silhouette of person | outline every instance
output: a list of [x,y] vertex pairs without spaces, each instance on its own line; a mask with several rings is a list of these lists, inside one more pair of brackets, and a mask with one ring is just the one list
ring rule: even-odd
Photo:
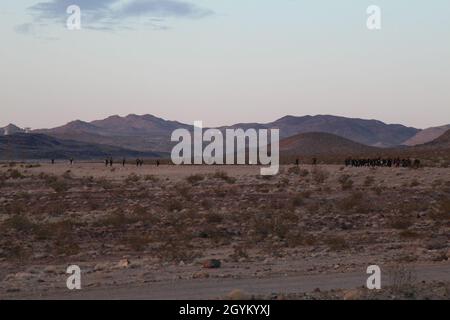
[[51,164],[53,165],[55,163],[55,159],[51,159]]
[[160,161],[158,159],[156,162],[157,167],[159,167],[160,163]]
[[297,158],[295,162],[296,166],[299,166],[299,159]]
[[125,167],[126,161],[126,160],[124,157],[122,160],[122,166]]

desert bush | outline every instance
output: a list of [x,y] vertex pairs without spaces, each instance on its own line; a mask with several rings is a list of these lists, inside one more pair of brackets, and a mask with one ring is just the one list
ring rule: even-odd
[[330,236],[325,239],[325,244],[333,251],[340,251],[345,250],[349,248],[349,246],[347,242],[343,236],[339,236],[335,235],[337,236]]
[[416,297],[417,293],[415,290],[416,276],[412,270],[408,270],[404,265],[398,265],[393,267],[389,270],[388,277],[391,283],[390,285],[392,290],[395,295],[399,296],[403,296],[408,298],[412,298]]
[[352,188],[353,186],[353,180],[349,179],[351,178],[351,176],[347,174],[344,174],[339,177],[338,182],[340,183],[342,190],[347,190]]
[[20,170],[15,169],[10,169],[8,170],[9,178],[14,179],[22,179],[26,177],[19,171]]
[[169,239],[160,247],[156,253],[157,256],[164,261],[173,262],[177,263],[182,261],[185,262],[192,262],[195,258],[199,256],[199,253],[193,249],[193,248],[190,244],[183,241],[177,241]]
[[114,188],[114,185],[111,181],[106,179],[107,178],[100,178],[96,180],[96,183],[105,190],[110,190]]
[[249,258],[249,254],[247,249],[245,246],[241,245],[236,245],[234,246],[233,247],[233,252],[230,256],[231,259],[236,262],[242,259],[247,259]]
[[339,209],[348,211],[351,210],[360,210],[364,208],[364,197],[363,193],[359,192],[354,192],[349,196],[342,199],[342,200],[338,202],[338,207]]
[[236,178],[232,177],[231,177],[224,171],[217,171],[214,173],[214,177],[222,180],[228,183],[232,184],[236,182]]
[[292,248],[303,246],[305,243],[305,239],[302,233],[297,230],[296,230],[288,233],[286,237],[286,246]]
[[11,215],[20,215],[28,213],[29,210],[28,209],[24,202],[19,200],[17,200],[8,204],[3,207],[5,212]]
[[189,201],[192,200],[192,196],[190,192],[192,187],[190,187],[186,185],[182,184],[184,185],[177,185],[175,188],[177,192],[177,194],[182,196],[185,200]]
[[8,240],[7,240],[3,242],[0,242],[0,258],[8,259],[10,261],[12,260],[18,262],[23,261],[29,258],[31,254],[25,247],[16,241]]
[[288,232],[290,228],[290,224],[283,220],[281,217],[275,216],[272,214],[264,214],[262,215],[258,215],[254,218],[253,223],[253,229],[255,232],[255,241],[265,240],[269,235],[275,235],[281,239],[285,239]]
[[205,218],[207,223],[221,223],[223,220],[223,216],[221,214],[215,213],[208,213],[210,214],[206,214]]
[[374,186],[372,189],[375,194],[379,196],[380,195],[382,194],[383,188],[380,186]]
[[136,251],[143,251],[148,245],[151,241],[151,239],[146,235],[134,235],[130,236],[127,236],[122,239],[121,243],[129,247],[131,250]]
[[177,199],[171,199],[167,204],[167,209],[172,212],[175,211],[181,211],[183,208],[183,206],[182,202]]
[[118,210],[94,222],[94,226],[111,226],[117,228],[125,227],[129,224],[135,223],[140,220],[134,216],[128,216]]
[[288,174],[299,174],[300,172],[300,167],[298,166],[293,166],[288,169]]
[[400,237],[405,238],[412,239],[416,239],[420,237],[421,236],[417,233],[411,230],[404,230],[399,233]]
[[211,200],[207,199],[202,199],[200,203],[200,204],[204,209],[208,209],[207,210],[212,208],[213,206],[213,202]]
[[49,183],[48,182],[48,186],[53,189],[56,193],[61,193],[65,192],[70,188],[68,184],[65,180],[60,179],[56,179]]
[[291,200],[291,203],[293,207],[298,207],[303,205],[304,204],[304,200],[302,195],[300,194],[296,194],[298,195],[293,196]]
[[154,183],[159,182],[159,178],[157,176],[153,175],[145,175],[144,178],[145,181],[149,181],[154,182]]
[[67,209],[65,203],[61,200],[55,199],[45,204],[36,211],[36,213],[41,214],[49,215],[50,216],[59,216],[64,215]]
[[140,177],[134,173],[131,173],[125,180],[125,181],[127,184],[131,184],[136,183],[140,181]]
[[71,170],[69,170],[65,171],[62,175],[62,178],[69,180],[73,179],[72,173]]
[[372,176],[367,176],[364,181],[363,185],[366,187],[368,187],[372,185],[373,185],[374,181],[375,183],[375,178]]
[[298,194],[305,199],[309,199],[311,197],[312,191],[308,190],[304,190],[306,191],[302,191]]
[[420,185],[420,182],[416,179],[415,179],[411,182],[410,186],[413,187],[415,187]]
[[195,184],[199,183],[199,182],[204,180],[206,178],[203,175],[199,174],[194,174],[189,176],[185,179],[191,184]]
[[42,166],[39,164],[28,164],[24,166],[26,167],[24,168],[38,168]]
[[325,182],[328,178],[329,176],[329,172],[323,169],[317,168],[319,167],[314,167],[312,171],[312,176],[315,182],[319,184],[321,184]]
[[9,218],[3,222],[2,227],[6,229],[13,229],[20,232],[29,232],[33,231],[36,227],[36,224],[28,219],[26,216],[17,214]]
[[450,220],[450,198],[443,198],[445,199],[441,199],[438,203],[437,206],[434,207],[430,214],[430,217],[435,220],[442,221],[446,221]]
[[390,218],[388,223],[391,228],[402,230],[408,229],[411,225],[412,227],[413,222],[411,218],[406,216],[394,216]]

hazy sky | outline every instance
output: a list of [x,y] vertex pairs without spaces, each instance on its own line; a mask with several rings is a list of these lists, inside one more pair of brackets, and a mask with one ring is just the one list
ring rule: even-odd
[[[9,123],[36,128],[51,127],[77,119],[89,121],[115,114],[149,114],[190,123],[202,119],[207,127],[240,122],[267,122],[285,115],[328,114],[375,119],[419,127],[426,127],[450,123],[450,1],[446,0],[307,0],[21,0],[0,2],[0,127]],[[80,5],[82,12],[82,31],[70,31],[65,27],[66,7],[71,4]],[[382,30],[370,32],[366,26],[366,8],[373,4],[382,8]]]

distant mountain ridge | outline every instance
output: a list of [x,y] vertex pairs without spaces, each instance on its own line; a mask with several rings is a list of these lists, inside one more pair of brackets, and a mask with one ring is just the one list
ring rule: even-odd
[[[32,132],[46,134],[61,139],[71,140],[115,146],[140,151],[158,151],[169,152],[174,144],[170,142],[170,137],[173,131],[180,128],[192,130],[193,126],[176,121],[170,121],[150,115],[139,115],[131,114],[124,117],[116,115],[105,119],[88,122],[77,120],[56,128],[35,130]],[[248,129],[248,128],[261,129],[280,128],[280,137],[284,138],[302,133],[317,132],[330,133],[363,144],[371,146],[388,147],[400,145],[418,133],[419,129],[408,127],[398,124],[386,124],[377,120],[369,120],[328,115],[318,115],[314,116],[287,116],[268,123],[244,123],[220,127],[221,130],[237,128]]]
[[431,127],[420,131],[415,135],[401,144],[409,146],[414,146],[424,144],[432,141],[436,139],[442,135],[448,130],[450,130],[450,124],[446,125],[437,127]]
[[8,124],[8,125],[2,128],[0,128],[0,135],[7,135],[19,133],[25,132],[25,130],[13,124]]
[[91,144],[77,141],[67,140],[63,140],[42,134],[28,133],[15,133],[17,134],[5,135],[0,136],[0,160],[7,160],[38,159],[67,159],[72,158],[79,159],[101,159],[107,157],[137,157],[156,158],[162,155],[154,152],[141,152],[117,147],[95,144]]
[[361,154],[375,152],[382,149],[375,147],[367,146],[347,139],[330,133],[314,132],[310,133],[303,133],[280,140],[280,153],[284,155],[314,156],[327,155],[345,155],[350,156],[356,154]]

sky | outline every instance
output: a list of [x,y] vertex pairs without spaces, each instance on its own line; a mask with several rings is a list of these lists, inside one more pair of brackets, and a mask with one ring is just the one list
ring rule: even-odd
[[[269,122],[286,115],[328,114],[377,120],[422,128],[450,123],[450,1],[446,0],[221,0],[22,0],[0,1],[0,127],[12,122],[22,127],[43,128],[58,126],[77,119],[90,121],[114,115],[147,114],[188,123],[201,119],[205,126],[217,126],[243,122]],[[73,4],[81,8],[81,30],[68,30],[66,7]],[[369,5],[378,5],[381,10],[381,30],[369,30],[366,25]]]

